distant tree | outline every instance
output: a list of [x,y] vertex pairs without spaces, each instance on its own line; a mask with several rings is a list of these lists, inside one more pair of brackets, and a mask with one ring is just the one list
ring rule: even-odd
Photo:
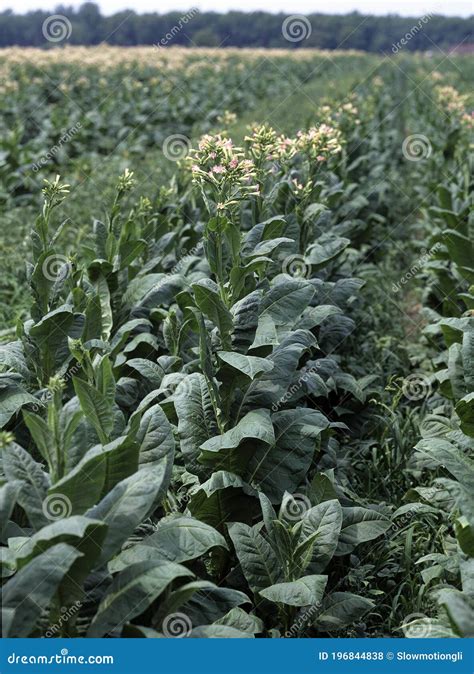
[[150,13],[139,15],[132,10],[126,10],[107,17],[101,15],[99,7],[94,2],[86,2],[77,10],[60,4],[53,12],[33,11],[20,16],[11,10],[0,12],[0,47],[15,45],[50,48],[56,45],[44,39],[43,23],[52,13],[64,15],[71,23],[72,31],[68,39],[69,44],[93,45],[102,42],[123,46],[161,44],[165,46],[178,45],[193,46],[258,47],[346,49],[355,49],[390,53],[393,45],[398,43],[408,33],[410,38],[403,47],[404,51],[454,47],[473,42],[473,16],[468,19],[427,15],[419,28],[422,17],[410,18],[393,15],[381,17],[362,15],[356,12],[345,15],[312,14],[306,16],[311,28],[306,39],[296,42],[286,40],[281,30],[286,14],[271,14],[259,11],[248,13],[233,11],[223,14],[212,12],[172,12],[165,14]]

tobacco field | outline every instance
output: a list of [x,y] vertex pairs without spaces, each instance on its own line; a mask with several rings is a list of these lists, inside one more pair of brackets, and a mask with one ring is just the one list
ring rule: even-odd
[[474,637],[474,268],[472,58],[440,54],[383,56],[353,52],[75,47],[49,50],[0,49],[0,246],[2,251],[0,353],[2,624],[5,637],[163,638]]

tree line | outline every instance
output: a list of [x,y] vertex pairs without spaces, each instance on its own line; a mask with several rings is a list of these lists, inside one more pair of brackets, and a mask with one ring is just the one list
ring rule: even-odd
[[64,6],[57,7],[54,13],[40,10],[18,15],[9,9],[0,13],[0,47],[16,45],[23,46],[50,47],[57,43],[45,38],[44,24],[54,14],[59,14],[71,22],[66,43],[76,45],[94,45],[104,42],[115,45],[202,46],[290,48],[358,49],[375,52],[395,52],[402,48],[408,50],[434,50],[438,47],[449,48],[472,43],[473,17],[467,19],[427,14],[422,17],[405,18],[394,15],[382,16],[365,16],[355,12],[345,15],[309,14],[299,20],[284,14],[233,11],[223,14],[192,9],[187,12],[179,12],[138,14],[131,10],[122,11],[105,17],[96,4],[87,2],[77,10]]

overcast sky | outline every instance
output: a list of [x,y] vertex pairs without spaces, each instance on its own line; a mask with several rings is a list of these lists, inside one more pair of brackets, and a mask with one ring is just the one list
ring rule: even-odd
[[[154,11],[161,13],[173,10],[187,10],[191,7],[196,7],[203,11],[210,10],[224,12],[230,9],[246,11],[265,10],[274,12],[297,13],[303,14],[312,12],[333,13],[345,13],[355,10],[364,13],[382,15],[392,13],[408,16],[421,16],[429,12],[454,16],[470,16],[473,12],[473,0],[332,0],[328,3],[321,0],[177,0],[95,0],[104,14],[111,14],[120,10],[133,8],[137,13]],[[60,3],[56,0],[0,0],[2,8],[12,8],[16,12],[24,12],[34,9],[53,10]],[[82,0],[66,0],[61,4],[77,7],[82,4]]]

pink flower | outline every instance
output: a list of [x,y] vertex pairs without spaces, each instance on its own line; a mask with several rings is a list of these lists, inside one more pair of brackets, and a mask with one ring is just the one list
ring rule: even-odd
[[319,155],[316,157],[317,161],[322,162],[326,160],[326,159],[323,155]]
[[230,162],[229,165],[232,169],[236,168],[238,164],[238,160],[237,158],[233,158]]
[[226,173],[225,172],[225,167],[221,165],[217,165],[212,168],[212,172],[218,174]]

